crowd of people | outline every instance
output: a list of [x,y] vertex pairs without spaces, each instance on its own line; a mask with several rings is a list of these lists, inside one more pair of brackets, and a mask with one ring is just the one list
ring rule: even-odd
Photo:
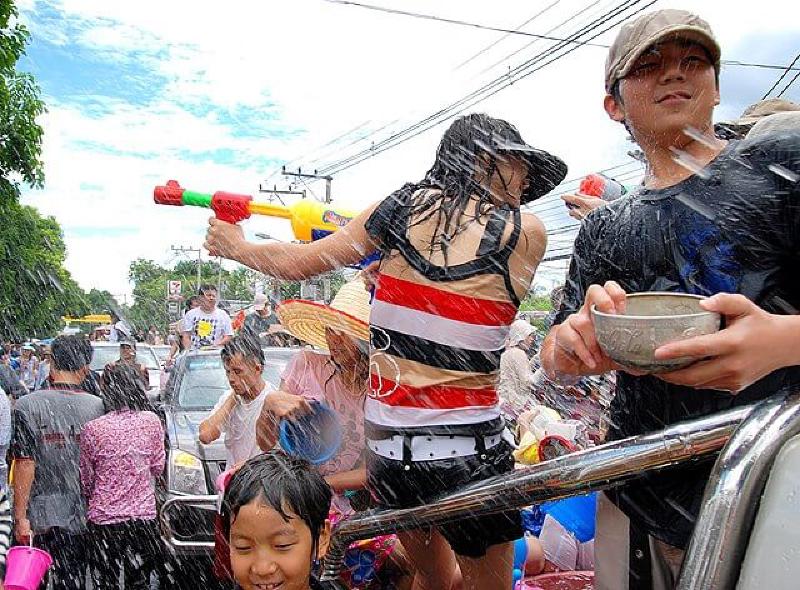
[[[643,184],[610,202],[585,195],[565,195],[572,216],[582,220],[565,284],[554,299],[552,323],[540,347],[532,326],[517,315],[546,249],[546,230],[538,218],[520,209],[558,186],[568,171],[559,157],[527,144],[512,123],[479,113],[459,117],[444,133],[430,171],[369,208],[332,236],[308,244],[248,243],[239,227],[212,218],[205,243],[208,250],[280,279],[298,280],[362,261],[365,253],[380,251],[380,261],[342,288],[330,305],[300,301],[278,303],[258,295],[251,315],[232,320],[219,306],[214,285],[202,285],[178,324],[168,363],[184,352],[218,346],[230,387],[198,428],[200,443],[224,442],[227,472],[221,480],[215,566],[219,577],[244,589],[325,588],[317,579],[334,524],[366,508],[408,508],[429,504],[442,495],[549,456],[524,452],[531,440],[555,439],[557,452],[656,431],[675,423],[752,402],[799,386],[800,284],[793,272],[800,249],[800,133],[790,108],[773,102],[748,111],[738,123],[714,129],[712,112],[719,101],[720,48],[707,22],[683,10],[658,10],[623,25],[606,58],[604,109],[637,142],[647,166]],[[6,396],[0,396],[0,448],[14,458],[13,506],[0,494],[0,555],[12,525],[17,542],[45,547],[54,558],[53,588],[83,588],[88,575],[96,587],[148,587],[160,561],[154,483],[165,464],[164,429],[147,402],[129,325],[115,317],[110,336],[121,345],[121,358],[104,369],[96,396],[86,392],[91,347],[81,338],[61,335],[48,348],[25,345],[3,350],[0,384],[14,401],[13,426]],[[393,587],[420,590],[480,590],[513,587],[515,543],[527,544],[526,573],[593,567],[595,589],[674,589],[711,467],[694,463],[663,470],[597,496],[593,543],[578,542],[551,518],[538,525],[536,537],[520,510],[462,517],[452,522],[363,541],[348,548],[346,580],[351,587]],[[704,295],[703,308],[724,316],[724,328],[715,334],[668,344],[656,350],[658,359],[702,358],[690,367],[649,376],[614,364],[597,343],[591,309],[624,314],[627,293],[667,291]],[[314,466],[279,449],[280,422],[308,415],[321,403],[332,412],[342,429],[338,452]],[[283,332],[312,347],[297,351],[275,387],[264,380],[264,340]],[[573,560],[557,553],[569,545]]]

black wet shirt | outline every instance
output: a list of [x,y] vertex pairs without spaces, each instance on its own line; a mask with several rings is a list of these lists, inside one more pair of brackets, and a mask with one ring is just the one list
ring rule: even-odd
[[[666,291],[710,295],[721,292],[741,293],[772,314],[796,314],[800,308],[800,134],[786,134],[753,141],[731,142],[713,162],[680,184],[661,190],[643,189],[593,212],[585,221],[576,240],[563,302],[555,321],[559,323],[581,307],[588,286],[615,279],[627,292]],[[636,377],[619,372],[616,396],[611,405],[609,440],[661,430],[668,425],[749,403],[800,386],[800,366],[776,371],[736,395],[673,385],[651,376]],[[655,473],[622,488],[611,496],[629,517],[653,535],[674,546],[685,547],[691,533],[711,467],[710,463],[686,465]]]

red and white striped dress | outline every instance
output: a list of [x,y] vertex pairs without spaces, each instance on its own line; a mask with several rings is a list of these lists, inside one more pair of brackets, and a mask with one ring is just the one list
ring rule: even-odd
[[500,359],[509,327],[517,312],[519,299],[513,288],[509,274],[509,258],[517,245],[521,231],[520,210],[500,209],[486,219],[482,237],[480,232],[457,237],[451,248],[469,248],[477,254],[472,260],[444,267],[433,264],[422,252],[433,230],[423,223],[405,231],[408,207],[389,198],[379,205],[367,225],[370,235],[380,243],[384,254],[370,318],[372,344],[371,365],[371,393],[365,403],[366,430],[394,431],[410,435],[441,431],[441,427],[449,427],[448,432],[499,420],[501,412],[496,388]]

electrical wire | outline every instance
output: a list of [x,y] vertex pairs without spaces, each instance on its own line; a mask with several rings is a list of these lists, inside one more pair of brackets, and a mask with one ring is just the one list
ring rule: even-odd
[[[332,164],[325,169],[331,171],[338,166],[351,162],[371,153],[381,153],[382,147],[433,121],[472,99],[504,82],[514,83],[512,76],[522,73],[533,64],[563,48],[564,44],[555,44],[508,73],[495,79],[460,99],[405,129],[398,132],[368,149],[357,153]],[[616,10],[605,14],[601,19],[597,19],[576,32],[570,37],[577,37],[596,28],[603,18],[608,20],[631,6],[631,0],[620,4]],[[642,0],[632,0],[637,2]]]
[[[322,173],[329,174],[343,171],[398,145],[440,124],[479,103],[516,82],[534,73],[575,50],[578,46],[572,46],[562,53],[551,57],[556,52],[565,48],[565,43],[557,44],[524,63],[507,74],[496,79],[435,113],[380,142],[375,146],[333,163],[322,169]],[[569,37],[576,38],[589,34],[644,0],[628,0]],[[593,39],[599,36],[655,3],[658,0],[650,0],[645,6],[629,14],[588,38]],[[537,67],[533,67],[549,57],[550,59]]]
[[781,91],[776,97],[781,98],[800,76],[800,71],[798,71],[795,75],[789,82]]
[[[763,95],[761,100],[765,100],[775,89],[780,83],[788,74],[791,68],[800,58],[800,52],[798,54],[787,68],[783,72],[770,89]],[[793,78],[792,82],[795,80]]]
[[[491,49],[496,46],[504,40],[509,37],[509,34],[505,34],[495,41],[485,47],[455,67],[453,71],[457,71]],[[556,0],[516,27],[515,30],[519,30],[523,27],[528,25],[540,16],[554,7],[559,4],[562,0]],[[546,35],[551,31],[547,31]]]
[[351,6],[398,15],[462,26],[491,31],[504,33],[507,35],[518,35],[546,40],[574,43],[581,45],[597,46],[603,48],[608,48],[607,45],[594,44],[586,42],[571,40],[545,35],[541,35],[518,30],[495,27],[480,24],[456,19],[452,19],[426,14],[418,13],[347,0],[322,0],[329,3]]

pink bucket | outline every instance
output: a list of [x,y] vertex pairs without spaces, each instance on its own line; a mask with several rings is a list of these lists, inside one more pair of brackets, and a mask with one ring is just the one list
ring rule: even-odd
[[6,571],[4,585],[6,590],[37,590],[52,562],[52,557],[45,551],[31,546],[16,546],[9,549],[6,558]]

